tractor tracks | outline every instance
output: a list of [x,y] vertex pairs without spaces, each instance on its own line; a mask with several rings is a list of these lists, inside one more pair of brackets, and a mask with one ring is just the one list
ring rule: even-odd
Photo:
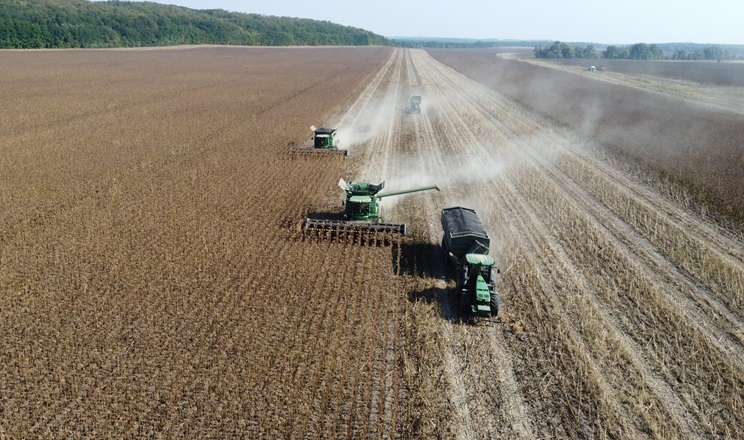
[[[623,437],[701,438],[726,432],[725,424],[740,420],[733,410],[711,415],[703,410],[706,405],[734,407],[740,403],[736,383],[744,376],[744,334],[740,309],[744,262],[741,241],[644,185],[588,148],[574,135],[430,58],[423,50],[396,50],[343,120],[368,123],[376,135],[355,148],[346,167],[362,180],[387,180],[390,188],[415,183],[438,183],[443,192],[412,197],[388,210],[391,219],[414,218],[413,225],[434,248],[441,236],[438,218],[441,208],[458,205],[476,208],[492,235],[492,253],[505,272],[499,284],[503,307],[499,321],[475,325],[463,324],[446,294],[439,296],[439,326],[444,346],[441,361],[445,377],[443,417],[452,436],[459,439],[556,437],[561,438]],[[390,396],[383,397],[393,371],[389,358],[383,379],[373,381],[371,423],[394,424]],[[374,358],[388,357],[395,349],[395,322],[389,321],[377,330],[387,335],[387,344],[377,346]],[[431,267],[436,278],[425,282],[441,293],[449,290],[440,261]],[[424,97],[422,115],[404,112],[413,89]],[[700,367],[720,364],[722,371],[700,374]],[[686,249],[694,249],[695,257],[679,255]]]
[[[621,248],[626,255],[640,256],[647,268],[643,271],[669,294],[674,302],[681,305],[684,315],[693,323],[700,323],[699,330],[706,335],[713,345],[739,359],[740,369],[744,364],[744,354],[735,338],[740,329],[741,317],[731,303],[719,299],[716,293],[699,285],[691,275],[685,273],[664,257],[656,248],[649,237],[645,237],[598,200],[549,158],[534,149],[532,145],[534,139],[520,140],[517,134],[493,117],[485,108],[481,107],[484,115],[491,123],[510,135],[511,140],[519,145],[518,153],[528,159],[530,163],[539,165],[543,175],[547,176],[574,205],[578,211],[585,213],[592,221],[593,227],[603,231],[603,235],[611,239],[615,247]],[[641,191],[637,185],[599,161],[590,159],[587,154],[575,151],[566,140],[548,132],[544,141],[558,150],[561,155],[581,160],[586,167],[595,167],[599,171],[592,175],[595,179],[603,179],[607,185],[612,185],[612,191],[623,194],[650,212],[657,213],[659,209],[676,219],[684,219],[686,228],[673,223],[681,235],[685,231],[698,232],[690,235],[735,271],[744,272],[740,252],[735,250],[735,244],[730,240],[724,244],[723,237],[714,233],[710,227],[700,222],[692,222],[689,214],[659,197],[652,197],[649,190]],[[533,122],[517,115],[518,120],[528,125]]]
[[[658,313],[678,316],[707,341],[706,345],[714,349],[709,355],[726,363],[741,375],[741,343],[734,336],[741,334],[741,319],[731,306],[737,297],[728,302],[716,300],[716,295],[679,269],[655,248],[653,243],[585,189],[586,182],[577,180],[552,163],[563,155],[575,157],[588,167],[596,167],[608,183],[620,189],[633,188],[636,192],[631,198],[635,203],[666,207],[674,219],[683,219],[689,229],[700,232],[694,239],[710,247],[713,254],[728,263],[731,271],[741,272],[739,246],[704,223],[694,221],[685,211],[636,184],[630,185],[620,172],[570,146],[570,141],[549,132],[554,128],[524,111],[514,111],[514,104],[434,63],[429,63],[422,71],[438,73],[431,88],[447,95],[447,108],[442,109],[450,126],[443,131],[459,134],[449,138],[496,168],[500,165],[492,156],[508,157],[513,165],[537,170],[536,175],[527,180],[499,177],[492,208],[510,206],[509,215],[521,220],[515,222],[501,215],[501,222],[514,225],[511,230],[519,242],[526,244],[536,266],[543,269],[540,286],[552,310],[564,310],[556,317],[568,333],[566,343],[585,361],[587,386],[597,388],[607,418],[612,413],[618,429],[626,433],[672,428],[681,438],[702,437],[712,422],[699,413],[699,408],[686,394],[674,389],[672,374],[645,344],[642,336],[633,334],[638,323],[622,318],[617,323],[613,317],[615,305],[613,298],[590,294],[594,289],[607,290],[606,283],[590,273],[585,277],[585,264],[591,264],[586,258],[575,254],[586,250],[567,248],[560,235],[554,238],[563,220],[533,201],[526,203],[524,190],[513,185],[512,181],[537,187],[539,192],[532,197],[543,197],[547,188],[566,202],[567,215],[582,217],[581,223],[607,237],[614,253],[636,266],[630,272],[645,275],[659,293],[655,298],[662,311],[650,315],[638,314],[635,319],[658,319]],[[591,335],[578,315],[568,320],[562,317],[576,314],[575,309],[588,311],[596,315],[610,332],[610,341],[634,368],[635,387],[652,389],[654,405],[665,408],[663,412],[671,416],[672,426],[664,426],[663,416],[639,414],[638,408],[624,402],[629,392],[623,389],[623,374],[612,370],[606,372],[602,359],[585,354],[601,349],[594,342],[584,346],[583,340]],[[583,292],[580,297],[591,300],[587,305],[562,293],[566,289]],[[550,153],[538,152],[532,143],[549,144]],[[707,387],[702,378],[697,387]],[[682,363],[673,368],[689,368]],[[563,286],[559,291],[551,286]]]
[[[452,383],[450,398],[459,415],[456,420],[461,438],[534,438],[533,422],[523,398],[516,379],[510,355],[505,346],[499,324],[494,322],[472,327],[462,324],[451,301],[446,297],[439,300],[445,319],[442,323],[443,332],[449,347],[446,351],[446,362]],[[418,51],[411,51],[411,60],[421,78],[421,84],[425,93],[425,113],[414,118],[418,145],[417,150],[425,152],[421,157],[421,166],[428,172],[439,177],[446,177],[448,170],[457,167],[456,160],[467,169],[467,157],[457,157],[461,149],[458,127],[450,121],[457,118],[456,112],[445,110],[444,115],[439,112],[446,106],[447,96],[440,88],[440,79],[435,76]],[[446,179],[442,183],[445,193],[440,199],[448,201],[447,206],[467,197],[466,193]],[[441,233],[437,220],[431,222],[428,233],[431,243],[438,243]],[[443,206],[435,206],[431,202],[426,205],[426,211],[438,214]],[[489,191],[479,192],[487,197]],[[478,189],[486,190],[482,185]]]
[[[470,403],[470,395],[472,391],[472,386],[465,373],[468,363],[458,351],[458,346],[465,342],[460,335],[456,334],[453,322],[457,320],[456,308],[445,298],[440,297],[440,312],[445,318],[441,324],[441,328],[444,344],[444,357],[443,362],[449,385],[447,394],[447,398],[453,410],[452,422],[454,426],[456,438],[467,440],[478,438],[476,425],[472,415],[475,409]],[[445,165],[445,161],[442,154],[445,150],[435,135],[435,131],[429,118],[422,115],[413,116],[413,129],[416,134],[415,139],[416,151],[423,151],[428,154],[420,156],[420,166],[428,170],[433,165],[436,169]],[[429,84],[425,72],[419,73],[412,52],[407,52],[407,67],[416,76],[409,79],[411,87],[418,86],[428,90]],[[435,213],[442,209],[435,204],[431,198],[427,197],[417,204],[423,206],[423,212]],[[430,241],[437,242],[438,230],[437,223],[429,223],[427,234]],[[446,291],[447,285],[445,281],[439,279],[436,284],[442,291]],[[439,271],[443,269],[440,264]]]

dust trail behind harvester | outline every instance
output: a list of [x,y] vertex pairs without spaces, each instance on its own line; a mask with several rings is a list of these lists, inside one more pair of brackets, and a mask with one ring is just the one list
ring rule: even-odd
[[339,127],[342,136],[343,144],[346,149],[353,150],[355,147],[368,142],[378,137],[383,131],[387,125],[390,118],[392,117],[391,112],[383,100],[378,99],[370,102],[356,118],[348,125]]

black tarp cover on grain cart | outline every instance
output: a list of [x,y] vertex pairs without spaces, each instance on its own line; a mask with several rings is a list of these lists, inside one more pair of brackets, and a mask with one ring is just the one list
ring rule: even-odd
[[468,253],[488,254],[490,246],[490,239],[486,231],[475,210],[461,207],[443,208],[441,219],[444,235],[442,243],[445,252],[450,253],[458,259],[462,259]]

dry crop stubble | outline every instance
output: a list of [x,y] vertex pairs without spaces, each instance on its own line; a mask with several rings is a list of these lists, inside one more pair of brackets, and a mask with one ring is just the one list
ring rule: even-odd
[[744,269],[741,251],[735,247],[730,247],[730,251],[713,246],[705,240],[706,236],[693,235],[668,213],[664,212],[653,206],[643,202],[605,178],[599,173],[567,157],[562,159],[562,167],[586,188],[591,189],[595,195],[615,212],[619,213],[626,222],[637,230],[660,250],[668,258],[695,278],[704,282],[729,309],[736,313],[740,307],[744,290]]
[[[669,375],[667,368],[663,363],[650,364],[645,360],[648,340],[633,341],[634,327],[639,326],[645,332],[656,332],[658,327],[664,328],[658,335],[664,334],[669,325],[684,314],[663,290],[668,287],[662,280],[669,276],[676,289],[685,284],[680,276],[645,261],[641,266],[630,265],[629,270],[613,263],[629,264],[627,249],[622,242],[638,243],[637,233],[626,226],[619,230],[620,241],[615,242],[598,239],[591,219],[603,210],[578,207],[552,214],[549,205],[576,198],[571,185],[544,165],[539,165],[538,172],[552,177],[535,180],[516,175],[504,181],[502,186],[516,185],[510,197],[512,209],[503,204],[505,193],[498,184],[492,186],[493,192],[501,197],[499,209],[480,210],[489,213],[486,220],[498,225],[513,225],[519,241],[536,240],[531,247],[513,246],[513,253],[523,253],[535,261],[524,270],[535,271],[542,284],[534,289],[533,302],[521,303],[522,295],[513,297],[518,304],[508,308],[522,314],[530,311],[519,309],[547,301],[545,312],[524,327],[549,328],[542,337],[548,342],[562,334],[563,349],[573,348],[586,367],[573,385],[566,375],[571,361],[546,364],[548,375],[536,372],[530,360],[543,350],[538,350],[526,357],[529,368],[523,371],[519,370],[520,357],[516,359],[517,371],[525,393],[535,393],[539,390],[546,390],[539,378],[556,377],[555,389],[575,390],[580,399],[601,399],[602,404],[596,409],[602,414],[615,414],[615,418],[599,416],[593,430],[581,422],[583,416],[592,419],[592,406],[583,414],[570,411],[561,412],[554,404],[562,400],[544,396],[528,400],[537,414],[557,414],[556,418],[540,418],[538,425],[540,432],[550,432],[559,436],[605,435],[642,436],[646,432],[683,437],[711,435],[725,437],[734,434],[725,428],[735,422],[737,413],[731,412],[711,416],[699,410],[703,402],[689,404],[690,396],[718,382],[715,372],[705,378],[680,372],[698,370],[708,362],[704,357],[717,358],[729,366],[737,365],[736,354],[725,351],[695,324],[673,331],[674,339],[654,341],[660,353],[650,356],[671,356],[675,362],[670,368],[692,383],[680,389],[674,379],[659,380],[658,374]],[[544,118],[531,115],[528,110],[512,111],[518,104],[503,101],[482,90],[471,92],[464,84],[448,102],[460,102],[464,93],[473,97],[457,107],[456,113],[467,117],[440,118],[441,133],[446,140],[441,147],[455,145],[474,155],[479,147],[483,158],[489,157],[482,143],[467,140],[470,132],[475,139],[484,135],[495,144],[506,134],[510,137],[526,134],[538,129],[546,133],[561,133]],[[635,309],[645,307],[641,297],[650,299],[659,310],[632,324],[622,320],[626,306],[620,306],[614,311],[592,295],[593,290],[604,291],[616,301],[625,296],[624,288],[642,293],[630,307]],[[714,390],[722,393],[721,398],[737,408],[736,396],[741,387],[739,378],[729,382],[731,390]],[[545,156],[541,151],[526,157],[532,167],[561,158],[559,154]],[[603,265],[593,257],[600,250],[611,257],[604,276],[597,277],[591,273]],[[528,138],[523,142],[516,142],[505,150],[513,153],[533,149]],[[526,205],[520,192],[531,187],[539,196]],[[634,368],[630,388],[626,385],[624,371],[616,363]],[[558,150],[570,144],[570,136],[564,139],[560,136],[552,136]],[[548,295],[547,292],[571,292],[572,285],[577,288],[578,295]],[[692,357],[682,348],[696,345],[701,352]],[[591,376],[592,363],[609,367],[598,369],[599,375]],[[538,338],[530,347],[552,347]],[[533,212],[531,224],[522,217],[522,212]],[[597,343],[602,330],[612,330],[602,337],[609,342]],[[535,387],[526,386],[528,377],[536,377]],[[452,89],[450,81],[443,86],[438,84],[437,90]],[[509,349],[518,351],[522,347],[517,340]],[[519,333],[523,320],[516,320],[515,327]],[[512,271],[506,271],[504,279],[517,275]],[[706,236],[703,240],[731,242]],[[591,199],[592,206],[602,206],[601,202]],[[601,248],[585,246],[592,243],[601,243]],[[613,323],[613,319],[621,319],[623,326]],[[535,337],[543,334],[537,331],[528,335]],[[614,361],[616,353],[621,355],[621,361]],[[491,212],[495,213],[498,220],[489,218]],[[566,320],[557,318],[562,314],[569,316]],[[545,192],[555,186],[559,191]],[[488,137],[489,126],[495,132]],[[478,112],[485,112],[479,122]],[[581,382],[589,386],[582,391]],[[541,135],[536,143],[544,141]],[[599,420],[610,421],[606,425]]]
[[[685,359],[688,355],[668,354],[671,348],[662,349],[658,344],[664,339],[659,334],[655,337],[633,336],[638,331],[665,334],[670,329],[658,330],[672,324],[677,320],[667,320],[663,315],[674,312],[664,310],[666,302],[662,292],[652,287],[653,283],[648,279],[640,278],[640,273],[632,270],[633,264],[620,253],[595,229],[577,220],[575,214],[563,210],[564,202],[560,201],[558,194],[554,192],[535,200],[535,206],[544,206],[546,200],[551,200],[550,215],[561,223],[569,222],[566,227],[555,227],[560,231],[575,231],[570,236],[562,237],[561,242],[577,262],[591,286],[591,290],[596,292],[602,301],[594,306],[608,311],[605,320],[608,329],[613,329],[616,335],[627,334],[634,343],[631,348],[652,351],[641,356],[631,351],[625,355],[631,359],[656,359],[660,351],[673,359],[665,359],[650,368],[641,364],[634,365],[644,377],[650,370],[667,370],[679,358]],[[647,420],[648,426],[653,432],[670,434],[675,431],[655,411],[650,413],[639,412],[646,420],[649,416],[656,419]],[[622,389],[631,385],[629,370],[612,381]],[[628,396],[634,399],[648,400],[642,390],[650,385],[641,382],[639,390],[628,391]],[[688,334],[692,329],[680,329],[669,343],[678,345],[682,334]],[[598,270],[599,267],[605,267],[601,271],[602,275],[589,276],[588,269]],[[627,294],[635,301],[627,305],[610,306],[628,299]],[[591,246],[587,251],[575,252],[573,248],[580,245]],[[641,312],[642,318],[634,319],[633,314]],[[645,408],[647,404],[637,404],[636,409]],[[545,187],[541,184],[529,187],[536,189]],[[663,407],[658,400],[652,407]],[[628,310],[619,315],[615,310]],[[605,374],[613,374],[613,370],[609,368]],[[653,346],[649,348],[649,341],[655,341]],[[674,401],[675,397],[667,396],[668,400]],[[674,436],[684,437],[683,433],[679,433]],[[583,320],[592,315],[583,315]],[[620,322],[611,324],[616,318]],[[684,348],[690,344],[683,344]]]
[[[511,397],[507,399],[498,373],[487,359],[493,359],[492,347],[485,334],[489,333],[486,328],[469,330],[460,326],[461,320],[448,300],[451,284],[437,289],[443,323],[442,331],[447,345],[444,360],[448,389],[445,395],[449,402],[445,410],[452,413],[452,435],[464,438],[514,434],[512,423],[518,425],[524,422],[509,410],[495,410],[493,405],[510,407],[517,407]],[[428,174],[430,179],[442,185],[443,189],[442,197],[435,197],[436,203],[427,202],[428,197],[414,200],[408,209],[412,212],[429,213],[428,217],[419,221],[417,228],[426,231],[425,239],[432,243],[438,243],[440,235],[436,214],[447,200],[458,199],[456,194],[445,195],[457,190],[457,182],[446,170],[457,169],[461,163],[468,163],[457,154],[468,150],[468,138],[461,135],[469,130],[464,130],[456,111],[448,110],[457,104],[460,97],[456,94],[446,95],[446,100],[435,91],[450,90],[450,86],[432,75],[431,69],[437,67],[426,64],[426,59],[417,54],[414,59],[421,82],[425,85],[425,102],[430,102],[422,116],[417,116],[417,136],[422,137],[418,147],[427,154],[420,156],[419,174]],[[463,176],[474,188],[479,186],[467,176]],[[442,272],[441,259],[439,259],[437,272]],[[434,253],[436,247],[430,245]]]
[[[477,113],[471,110],[468,114],[474,115],[468,119],[468,122],[455,123],[449,130],[444,130],[445,132],[454,133],[458,133],[459,138],[450,135],[449,140],[444,142],[445,145],[459,145],[461,149],[463,145],[462,139],[467,139],[467,134],[475,130],[483,130],[483,127],[487,127],[492,124],[492,122],[484,121],[482,118],[478,120]],[[486,219],[497,225],[502,229],[504,224],[509,224],[515,220],[514,218],[509,218],[509,216],[504,210],[504,208],[509,205],[504,205],[504,200],[499,200],[500,206],[497,208],[492,208],[489,206],[482,206],[481,212],[487,215]],[[566,435],[565,429],[574,429],[583,430],[580,428],[568,428],[572,424],[564,422],[562,428],[557,427],[562,423],[557,421],[564,417],[564,421],[572,420],[575,415],[567,414],[551,421],[551,417],[545,418],[540,418],[537,424],[541,429],[554,430],[554,434],[559,433],[564,433],[559,435]],[[499,188],[503,188],[504,184],[501,183],[501,179],[497,179],[499,183],[493,182],[486,187],[495,189],[497,194],[498,194],[497,199],[502,199],[504,195],[503,190],[499,190]],[[534,399],[530,399],[529,401],[535,413],[546,413],[554,407],[547,405],[546,409],[536,407],[537,403]],[[554,335],[559,334],[553,328],[544,332],[544,337],[548,340],[554,340]],[[465,148],[464,151],[473,150],[477,142],[465,140],[464,144]],[[538,386],[526,391],[526,395],[530,397],[534,397],[534,390],[545,389],[545,386]],[[535,324],[540,328],[545,328],[545,326],[550,325],[550,321],[546,322],[542,320],[537,320]],[[455,113],[460,114],[467,111],[468,104],[465,105],[460,105]],[[545,250],[539,246],[530,254],[540,255]],[[494,142],[499,142],[495,140],[504,138],[503,134],[499,135],[495,133],[496,137],[490,135],[489,139],[494,139]],[[468,186],[473,187],[468,191],[473,191],[478,192],[474,189],[471,189],[479,187],[475,183],[468,181]],[[562,362],[556,365],[561,370],[567,369],[567,363]],[[517,418],[516,417],[513,421],[517,426],[524,421]],[[500,218],[500,220],[494,220],[489,218],[492,211],[496,217]],[[514,322],[515,326],[510,328],[519,328],[521,321]],[[452,125],[452,121],[457,121],[457,118],[454,119],[450,116],[448,123]],[[515,212],[514,210],[506,211],[513,215],[519,211],[519,208]],[[577,386],[577,383],[569,386],[565,389],[570,389]],[[471,395],[472,400],[478,399],[477,395]],[[460,95],[452,97],[453,101],[458,99]],[[474,337],[475,333],[471,335],[466,335],[466,337],[470,338]],[[549,397],[545,399],[548,402],[554,399]],[[531,367],[529,371],[534,372],[534,368]],[[482,193],[482,195],[490,193],[487,191]],[[539,294],[534,298],[542,298]],[[551,306],[550,310],[554,310],[555,306]],[[540,289],[534,289],[535,292],[539,292]],[[547,344],[536,343],[542,346]],[[521,380],[524,380],[524,377],[520,375]],[[569,347],[560,345],[556,347]],[[519,252],[518,247],[514,251]],[[573,376],[575,379],[581,376]],[[558,352],[562,352],[565,350],[558,350]],[[552,428],[548,428],[545,426],[552,426]],[[453,152],[458,151],[457,147]],[[524,221],[522,220],[521,224],[524,225]],[[462,354],[467,356],[467,352]],[[561,375],[566,375],[563,371]],[[484,158],[489,156],[480,156]],[[511,306],[509,305],[509,310],[511,310]],[[465,138],[462,134],[466,134]],[[472,143],[472,147],[468,145]],[[516,196],[516,200],[518,200],[518,196]],[[510,294],[507,298],[511,298]],[[562,363],[564,367],[560,367]],[[582,394],[588,395],[586,392]],[[483,204],[482,199],[480,204]],[[554,279],[551,282],[558,280]],[[514,273],[510,271],[507,273]],[[562,382],[568,384],[569,382]],[[477,124],[476,128],[473,127]],[[601,430],[604,428],[598,428]],[[500,432],[504,432],[502,429]],[[522,385],[525,386],[524,382]],[[512,402],[507,403],[512,404]]]
[[[71,93],[55,95],[45,128],[18,120],[14,130],[1,132],[2,168],[19,164],[38,171],[18,184],[2,179],[3,223],[0,310],[0,427],[11,436],[173,436],[501,438],[644,438],[737,437],[742,403],[741,343],[730,335],[742,334],[735,291],[741,262],[736,244],[681,208],[589,151],[580,150],[574,137],[526,108],[467,79],[420,51],[379,48],[201,48],[167,51],[171,68],[161,65],[151,51],[124,51],[109,58],[108,52],[69,52],[72,59],[31,52],[19,66],[56,63],[87,81],[107,80],[79,97],[97,111],[65,114],[60,105]],[[497,243],[503,308],[500,321],[484,326],[463,326],[447,302],[453,282],[442,280],[438,218],[441,206],[474,202]],[[426,173],[444,192],[415,194],[388,205],[389,220],[407,222],[412,235],[402,240],[342,241],[328,236],[310,240],[297,230],[305,213],[339,210],[337,178],[386,178],[391,189],[406,186]],[[308,125],[334,121],[352,128],[374,112],[377,132],[354,147],[349,158],[299,158],[287,156],[285,146],[305,139]],[[424,92],[424,113],[415,116],[402,112],[413,89]],[[32,90],[61,81],[55,70],[44,70]],[[48,153],[66,156],[63,167],[54,167]],[[19,83],[30,76],[2,64]],[[472,157],[478,157],[489,172],[475,172]],[[120,147],[102,154],[90,143]],[[154,84],[131,87],[152,76]],[[695,256],[676,255],[687,246]],[[662,207],[669,217],[652,215]]]
[[[430,50],[432,55],[485,85],[520,102],[532,110],[588,136],[627,160],[639,163],[659,180],[668,180],[687,188],[696,201],[721,215],[731,216],[741,224],[741,184],[744,180],[744,168],[740,166],[743,152],[739,144],[743,124],[742,113],[703,107],[694,102],[684,102],[677,96],[656,94],[653,89],[646,90],[606,82],[568,72],[502,58],[488,50],[460,51]],[[741,92],[740,82],[730,82],[733,92],[723,96],[725,106],[739,106],[735,99]],[[732,67],[722,65],[714,68],[725,69]],[[663,83],[663,78],[657,78],[656,83]]]
[[[588,240],[584,240],[585,237],[575,236],[566,240],[566,243],[583,243],[590,242],[603,243],[601,251],[606,252],[605,246],[608,242],[596,241],[600,238],[593,237]],[[731,367],[724,367],[726,368],[716,370],[716,372],[712,378],[704,380],[695,387],[704,387],[706,383],[711,384],[717,382],[715,378],[715,374],[721,374],[724,376],[728,376],[727,370],[728,372]],[[682,313],[683,326],[685,322],[685,319],[692,320],[692,322],[698,321],[703,315],[697,315],[681,312],[674,311],[669,313]],[[663,289],[669,290],[670,289],[669,285],[663,284],[656,278],[652,279],[645,279],[643,283],[650,285],[657,284]],[[711,346],[717,346],[718,344],[717,337],[710,337],[707,342],[702,342],[701,345],[707,348],[699,348],[702,350],[706,350]],[[567,231],[586,231],[592,229],[586,229],[585,225],[578,224],[572,224],[571,227],[566,228]],[[627,266],[629,262],[627,261],[609,261],[607,267]],[[541,207],[545,200],[555,201],[560,194],[557,191],[552,194],[544,198],[540,205]],[[719,426],[725,426],[725,423],[720,423],[704,421],[703,425],[712,426],[719,425],[715,429],[720,429]],[[621,286],[628,285],[633,286],[629,277],[628,279],[617,284]],[[724,429],[717,434],[729,435],[729,433]],[[663,296],[661,297],[657,296],[658,299],[653,301],[659,301],[660,298],[663,303],[668,304],[665,299],[661,299]],[[625,190],[620,188],[615,188],[615,191],[622,192]],[[738,405],[736,397],[734,397],[733,405]],[[610,218],[612,215],[603,214],[603,217]],[[739,388],[735,385],[736,381],[735,379],[733,386],[735,390]],[[556,215],[553,209],[551,210],[552,215]],[[724,352],[729,353],[729,349],[724,349]],[[581,197],[576,197],[577,201],[581,199]],[[627,232],[620,232],[620,234],[627,234]],[[733,397],[735,396],[737,391],[734,391]],[[707,361],[703,361],[703,364],[707,364]],[[693,339],[698,337],[693,335]],[[672,277],[671,272],[668,276]],[[684,347],[688,345],[683,343]],[[591,262],[587,261],[587,265]],[[698,344],[690,344],[694,346]],[[741,367],[733,367],[736,369]],[[705,337],[700,340],[705,340]],[[603,236],[607,235],[605,232]],[[678,301],[673,299],[674,302]],[[618,235],[618,232],[614,233]],[[655,270],[661,270],[660,268]],[[637,275],[633,275],[635,278]],[[721,350],[721,347],[717,348]],[[681,357],[683,355],[677,355]],[[692,329],[687,330],[691,331]]]
[[[12,435],[72,432],[81,435],[147,435],[156,432],[177,436],[248,435],[391,435],[412,425],[410,413],[397,411],[407,383],[394,371],[404,346],[398,321],[400,303],[389,298],[401,289],[392,274],[391,249],[297,242],[280,238],[289,218],[301,218],[317,201],[319,188],[332,188],[338,176],[339,160],[307,162],[286,159],[282,150],[290,140],[302,141],[309,125],[328,118],[327,110],[354,93],[387,58],[389,48],[265,50],[205,49],[174,51],[172,70],[152,61],[124,70],[122,76],[154,70],[175,92],[163,95],[157,86],[131,89],[134,99],[128,112],[79,114],[69,138],[56,139],[33,127],[3,142],[5,147],[30,137],[18,154],[40,147],[28,187],[62,173],[46,164],[45,148],[54,147],[82,162],[89,158],[93,167],[81,166],[72,188],[63,187],[54,197],[32,197],[11,187],[3,187],[4,200],[40,211],[38,223],[28,222],[29,210],[5,210],[3,220],[15,228],[3,241],[3,353],[3,429]],[[96,116],[100,114],[119,130],[114,138],[133,143],[99,157],[74,148],[78,143],[95,150],[96,139],[108,139]],[[107,57],[107,52],[77,52],[66,61],[72,69],[87,71],[74,63],[89,57]],[[117,88],[132,85],[104,64],[99,72]],[[49,133],[71,120],[48,114]],[[123,52],[138,64],[140,51]],[[265,75],[280,65],[283,75]],[[360,370],[358,360],[369,364]]]

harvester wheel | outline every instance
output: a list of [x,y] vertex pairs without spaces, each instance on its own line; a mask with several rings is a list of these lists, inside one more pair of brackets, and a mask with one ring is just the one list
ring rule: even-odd
[[496,317],[498,315],[499,307],[499,298],[498,293],[494,291],[494,292],[491,293],[490,298],[489,304],[492,317]]

